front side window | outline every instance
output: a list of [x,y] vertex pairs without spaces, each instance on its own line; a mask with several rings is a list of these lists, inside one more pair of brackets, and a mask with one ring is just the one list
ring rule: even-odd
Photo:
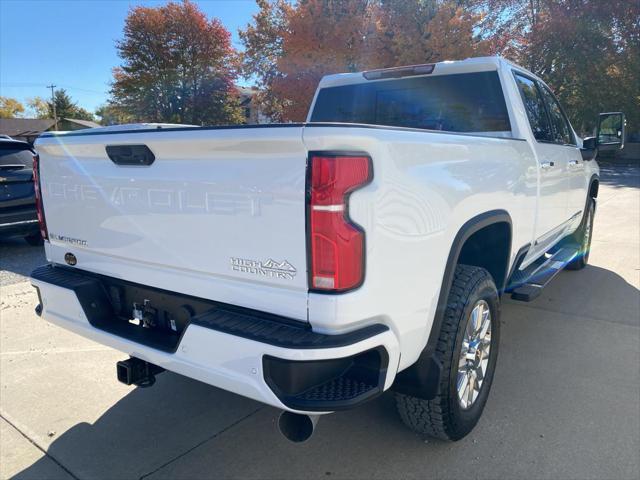
[[568,121],[564,115],[558,102],[551,92],[544,86],[540,86],[546,103],[553,129],[554,137],[553,142],[561,144],[575,144],[568,122]]
[[511,129],[504,97],[497,72],[478,72],[474,73],[416,77],[378,81],[341,86],[322,88],[318,94],[311,117],[311,122],[327,122],[356,123],[469,133],[499,132],[504,135],[510,133]]
[[534,80],[516,73],[515,77],[535,139],[541,141],[553,142],[553,132],[551,128],[541,93]]

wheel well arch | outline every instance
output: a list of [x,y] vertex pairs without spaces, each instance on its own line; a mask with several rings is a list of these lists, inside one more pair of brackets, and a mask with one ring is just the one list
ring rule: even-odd
[[[436,345],[444,316],[456,266],[463,261],[472,261],[483,256],[481,255],[474,257],[474,253],[478,253],[477,247],[492,234],[500,235],[504,243],[494,245],[496,250],[500,244],[507,249],[504,253],[504,260],[493,266],[489,271],[494,270],[498,278],[494,276],[494,280],[499,293],[503,291],[507,280],[512,238],[512,219],[506,210],[492,210],[473,217],[460,228],[453,240],[445,268],[435,314],[427,343],[416,363],[398,374],[394,383],[394,390],[421,398],[430,399],[435,397],[441,373],[441,366],[435,357]],[[483,266],[481,260],[480,265],[472,262],[472,265]]]
[[[483,267],[492,273],[497,288],[501,292],[508,275],[508,265],[511,252],[512,232],[512,221],[510,215],[504,210],[492,210],[476,216],[465,222],[454,238],[447,261],[438,303],[438,309],[444,309],[453,277],[453,272],[459,263],[470,262],[471,265]],[[500,247],[503,258],[501,267],[493,266],[487,268],[488,262],[477,259],[479,255],[478,248],[485,246],[492,243],[494,247]],[[491,238],[489,234],[494,234],[500,237],[498,242]],[[497,273],[494,276],[492,270]]]
[[463,264],[481,267],[488,271],[491,275],[499,291],[503,291],[507,278],[507,273],[511,248],[511,224],[503,220],[501,220],[483,227],[475,232],[466,239],[460,251],[456,264]]

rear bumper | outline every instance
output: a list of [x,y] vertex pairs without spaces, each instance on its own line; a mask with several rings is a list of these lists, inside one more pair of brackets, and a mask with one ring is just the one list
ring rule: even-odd
[[38,289],[41,305],[37,310],[46,320],[83,336],[174,372],[288,411],[321,413],[353,407],[378,395],[392,385],[399,360],[399,346],[396,336],[385,326],[373,325],[357,331],[339,335],[313,333],[307,325],[274,322],[273,316],[252,311],[216,309],[194,318],[186,327],[174,350],[155,348],[104,328],[87,311],[89,304],[102,304],[87,297],[87,291],[105,290],[88,286],[88,282],[95,282],[95,275],[83,276],[80,271],[48,266],[32,272],[32,285]]

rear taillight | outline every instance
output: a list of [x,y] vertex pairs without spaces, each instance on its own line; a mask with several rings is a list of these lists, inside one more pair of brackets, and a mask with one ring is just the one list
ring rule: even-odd
[[33,176],[35,195],[37,216],[39,224],[40,232],[43,239],[48,240],[48,233],[44,213],[42,198],[42,194],[40,185],[39,166],[39,157],[37,154],[33,156]]
[[365,243],[364,234],[361,228],[350,220],[348,214],[348,197],[351,192],[369,183],[372,177],[371,159],[367,156],[335,155],[315,154],[310,157],[309,200],[309,212],[308,219],[310,262],[310,284],[312,289],[325,291],[340,292],[358,287],[364,280]]

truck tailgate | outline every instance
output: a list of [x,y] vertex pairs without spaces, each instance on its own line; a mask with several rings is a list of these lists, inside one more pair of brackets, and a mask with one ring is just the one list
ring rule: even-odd
[[[265,128],[182,129],[48,136],[38,140],[43,201],[50,242],[46,250],[50,261],[64,263],[65,253],[74,253],[79,268],[155,287],[306,320],[307,291],[305,219],[305,187],[306,153],[302,140],[302,126],[291,125]],[[118,165],[107,156],[106,146],[146,145],[156,158],[149,166]]]

